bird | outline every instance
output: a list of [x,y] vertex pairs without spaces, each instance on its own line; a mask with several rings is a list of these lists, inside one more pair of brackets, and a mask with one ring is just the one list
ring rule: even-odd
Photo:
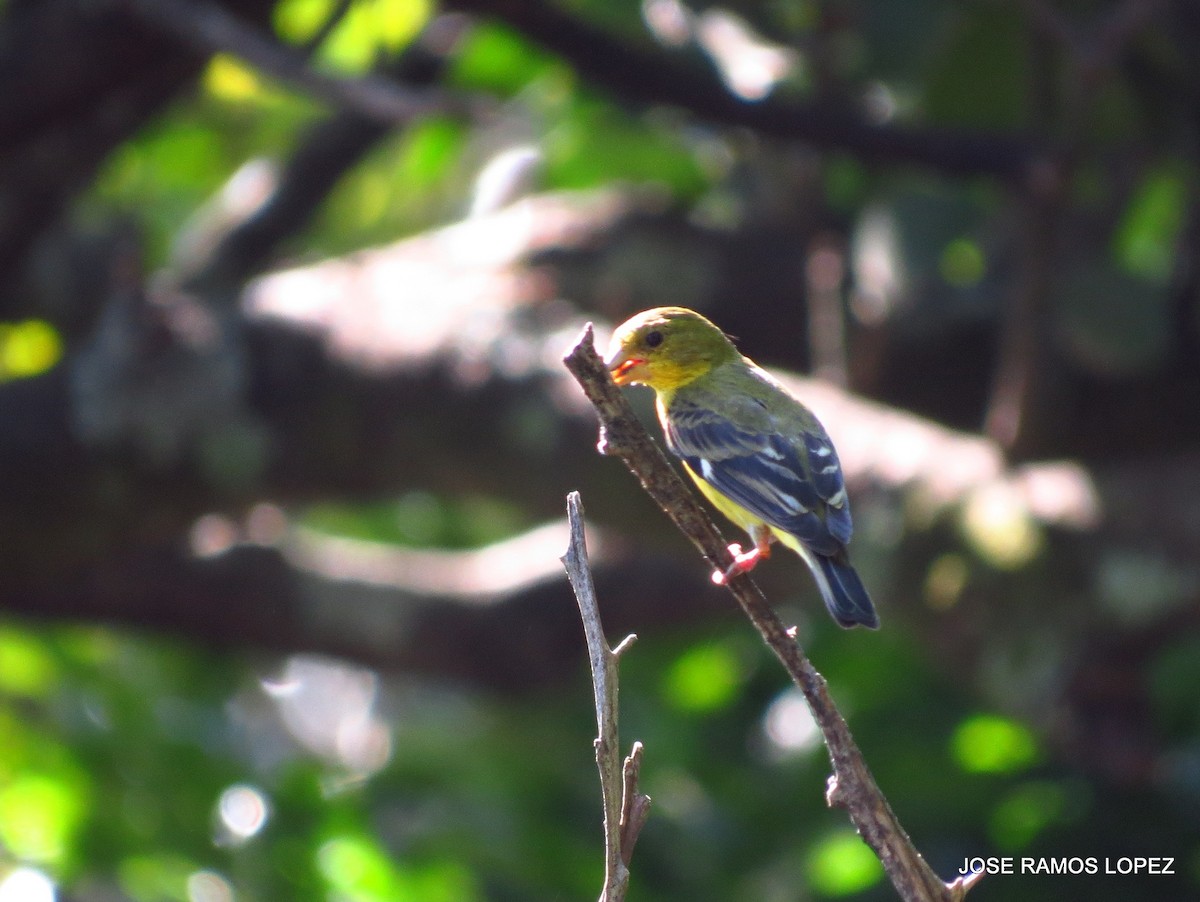
[[747,552],[737,543],[728,548],[735,559],[728,569],[712,574],[718,584],[751,570],[769,555],[775,539],[798,554],[810,568],[829,613],[840,626],[878,628],[878,617],[868,592],[849,559],[847,547],[853,532],[849,501],[838,456],[828,434],[815,415],[763,369],[742,354],[722,330],[701,314],[683,307],[659,307],[634,315],[615,330],[604,363],[617,385],[642,384],[655,390],[657,414],[668,446],[706,498],[733,523],[748,533],[754,546]]

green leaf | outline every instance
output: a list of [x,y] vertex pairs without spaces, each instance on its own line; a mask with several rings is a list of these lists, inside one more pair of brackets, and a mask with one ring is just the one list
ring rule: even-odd
[[606,101],[584,97],[575,99],[545,141],[547,181],[556,187],[572,189],[592,188],[619,180],[660,185],[676,197],[695,197],[709,184],[691,148],[684,145],[678,132],[630,117]]
[[473,29],[460,46],[448,78],[448,82],[463,88],[487,91],[506,97],[514,95],[535,80],[554,70],[565,72],[557,60],[523,38],[518,32],[500,25],[484,24]]
[[1128,272],[1161,284],[1169,280],[1175,259],[1175,250],[1184,221],[1189,195],[1188,186],[1181,167],[1167,163],[1147,173],[1129,202],[1115,234],[1113,250],[1122,267]]
[[9,627],[0,627],[0,693],[7,695],[37,697],[44,696],[56,686],[60,676],[59,665],[46,643],[35,632]]
[[33,376],[48,370],[58,363],[62,355],[62,342],[58,332],[53,326],[42,320],[33,319],[15,323],[0,323],[0,382],[13,378]]
[[22,860],[51,864],[61,864],[70,852],[72,840],[87,810],[86,783],[76,775],[61,770],[56,772],[26,771],[0,783],[0,838],[8,850]]

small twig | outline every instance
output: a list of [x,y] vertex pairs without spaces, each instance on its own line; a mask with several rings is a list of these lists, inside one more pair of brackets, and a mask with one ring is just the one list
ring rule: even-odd
[[636,741],[629,756],[621,761],[618,727],[618,661],[636,638],[632,633],[611,650],[604,635],[587,555],[579,492],[571,492],[567,499],[570,539],[568,549],[562,560],[579,606],[588,649],[593,682],[598,735],[595,741],[595,754],[600,775],[604,815],[605,851],[605,880],[600,902],[620,902],[625,898],[630,875],[628,866],[639,834],[649,812],[650,798],[638,791],[638,779],[642,757],[642,744]]
[[[901,897],[908,902],[960,900],[977,878],[973,876],[947,885],[940,880],[913,845],[874,780],[842,716],[830,696],[825,681],[804,655],[792,630],[787,629],[749,576],[743,573],[726,583],[737,602],[803,693],[823,737],[833,768],[827,803],[843,807],[865,841],[873,849]],[[733,562],[726,543],[710,518],[642,426],[595,351],[591,324],[563,360],[599,413],[601,424],[600,452],[621,457],[656,502],[713,566],[724,571]]]

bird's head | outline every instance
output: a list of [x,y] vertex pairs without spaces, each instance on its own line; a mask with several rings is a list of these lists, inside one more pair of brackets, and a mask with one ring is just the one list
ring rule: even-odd
[[730,340],[710,321],[694,311],[680,307],[660,307],[637,314],[617,328],[610,343],[606,364],[616,384],[645,384],[660,391],[672,391],[690,382],[721,364],[740,356]]

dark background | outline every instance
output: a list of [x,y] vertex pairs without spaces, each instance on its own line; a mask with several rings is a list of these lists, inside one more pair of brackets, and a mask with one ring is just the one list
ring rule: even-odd
[[1200,8],[1189,2],[791,0],[733,3],[471,0],[4,0],[0,23],[0,901],[83,900],[568,900],[598,895],[603,858],[591,693],[577,612],[561,570],[566,492],[581,490],[609,637],[640,635],[622,663],[622,739],[646,744],[643,786],[655,803],[634,858],[630,900],[894,898],[877,862],[823,796],[829,764],[797,695],[696,556],[618,463],[595,454],[595,419],[559,360],[589,319],[600,333],[647,306],[683,303],[715,319],[756,361],[785,373],[838,443],[857,519],[853,555],[881,610],[882,630],[842,632],[826,618],[801,562],[780,553],[755,574],[831,686],[876,777],[917,846],[947,878],[969,857],[1173,858],[1172,876],[989,876],[972,900],[1177,900],[1200,895],[1200,210],[1197,201]]

